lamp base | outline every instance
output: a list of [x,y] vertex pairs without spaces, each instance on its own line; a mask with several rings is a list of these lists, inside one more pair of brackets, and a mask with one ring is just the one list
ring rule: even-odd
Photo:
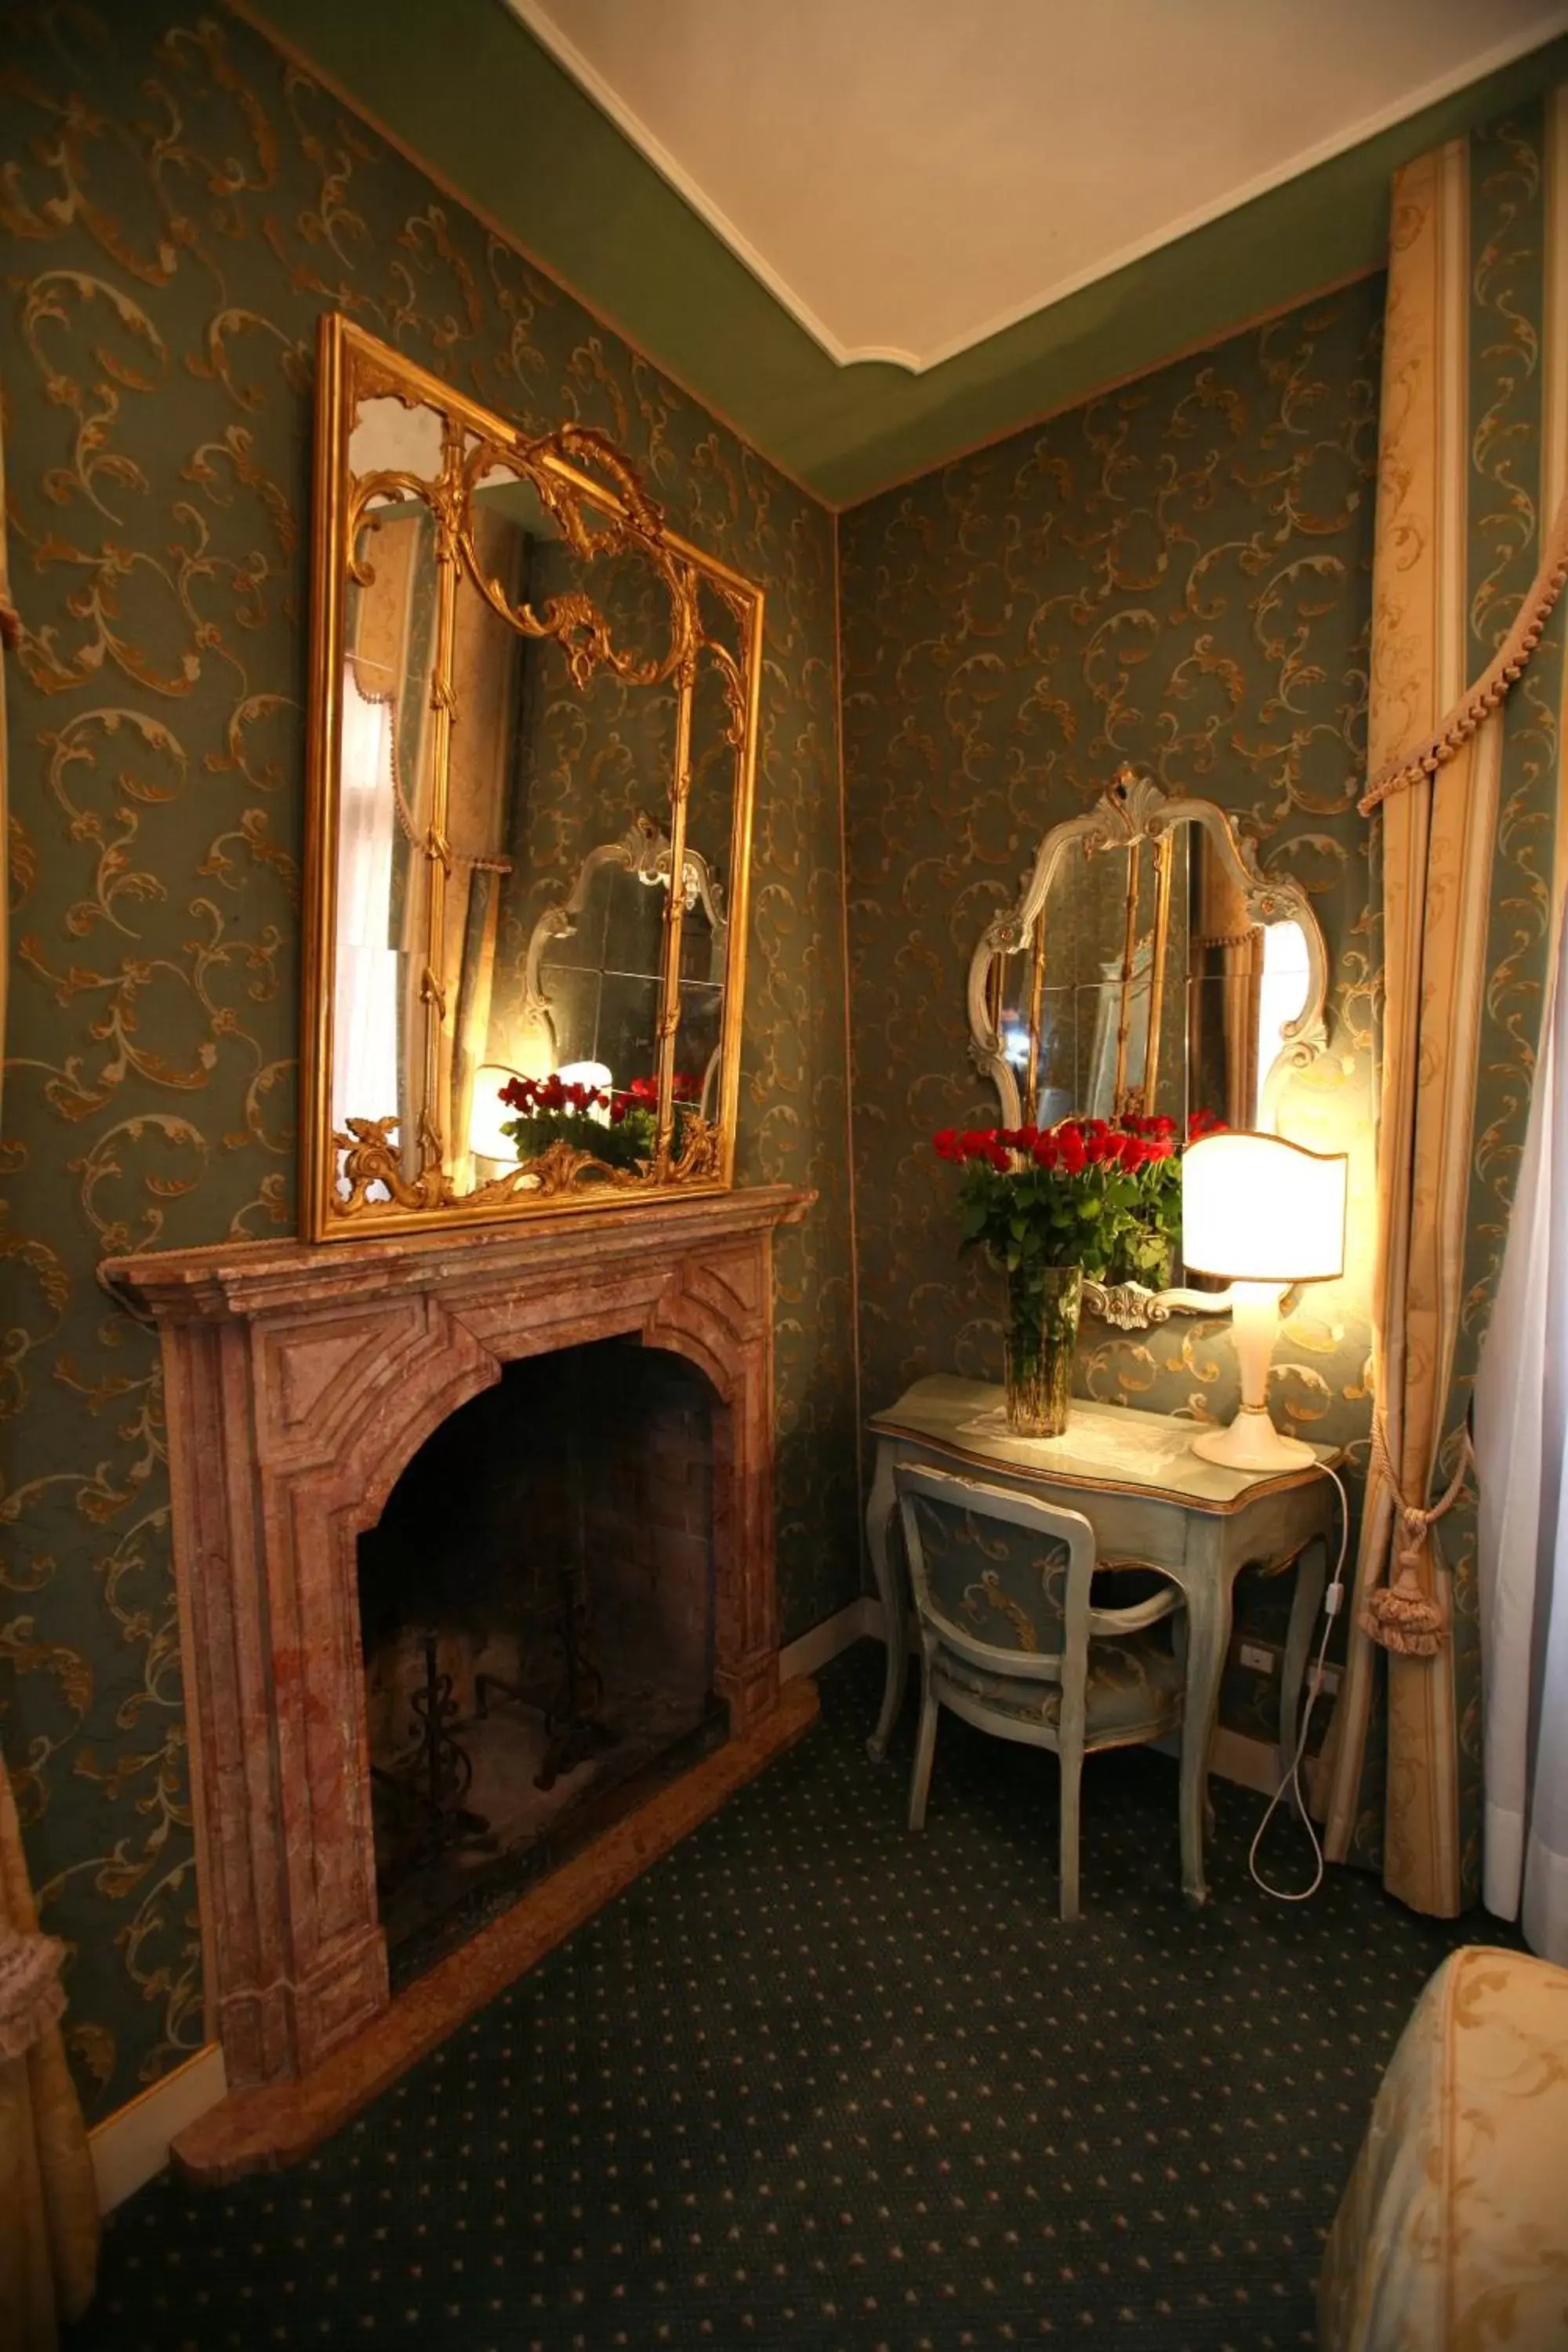
[[1267,1411],[1244,1408],[1226,1428],[1201,1433],[1193,1440],[1192,1450],[1202,1458],[1231,1469],[1251,1473],[1299,1468],[1316,1459],[1310,1445],[1278,1433]]

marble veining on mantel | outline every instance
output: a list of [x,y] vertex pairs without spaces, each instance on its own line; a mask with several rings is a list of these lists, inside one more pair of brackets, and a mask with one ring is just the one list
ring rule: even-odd
[[562,1277],[584,1265],[639,1260],[700,1234],[705,1243],[801,1221],[816,1198],[816,1193],[782,1184],[665,1195],[629,1206],[595,1206],[445,1230],[374,1234],[316,1244],[295,1238],[223,1243],[108,1258],[100,1270],[109,1286],[134,1296],[159,1315],[252,1313],[278,1308],[299,1297],[320,1300],[362,1294],[371,1277],[384,1290],[421,1289],[480,1269],[491,1279],[547,1262]]
[[189,1709],[208,2016],[235,2091],[306,2077],[388,2005],[387,1960],[377,1909],[356,1575],[357,1535],[376,1520],[397,1476],[430,1432],[516,1358],[620,1335],[682,1354],[705,1375],[713,1395],[713,1683],[737,1736],[756,1731],[779,1704],[773,1482],[773,1232],[806,1213],[814,1193],[768,1185],[459,1228],[317,1244],[291,1241],[227,1244],[106,1260],[104,1281],[153,1315],[160,1329],[167,1396],[175,1571]]

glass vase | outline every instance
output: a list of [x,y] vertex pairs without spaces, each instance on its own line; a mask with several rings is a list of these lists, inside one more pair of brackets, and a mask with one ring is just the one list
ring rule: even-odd
[[1082,1291],[1082,1268],[1075,1265],[1016,1270],[1008,1276],[1008,1310],[1005,1349],[1006,1419],[1010,1430],[1018,1434],[1037,1437],[1059,1435],[1068,1426]]

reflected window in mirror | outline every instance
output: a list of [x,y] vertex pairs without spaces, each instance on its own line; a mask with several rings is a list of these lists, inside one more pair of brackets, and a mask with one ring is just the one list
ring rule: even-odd
[[1249,1126],[1261,1127],[1264,1123],[1264,1090],[1267,1075],[1306,1008],[1310,987],[1310,952],[1306,934],[1299,920],[1284,920],[1266,925],[1263,936],[1263,968],[1258,1019],[1258,1083]]

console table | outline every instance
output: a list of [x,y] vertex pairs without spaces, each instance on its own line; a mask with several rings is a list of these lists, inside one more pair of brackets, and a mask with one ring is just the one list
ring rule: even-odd
[[1244,1474],[1205,1462],[1191,1451],[1194,1423],[1125,1407],[1075,1400],[1067,1433],[1047,1441],[1019,1438],[1005,1430],[1002,1388],[953,1376],[922,1379],[868,1424],[879,1448],[868,1510],[868,1538],[887,1632],[886,1686],[879,1723],[867,1746],[873,1759],[881,1760],[903,1696],[910,1650],[908,1578],[890,1541],[895,1466],[901,1463],[956,1468],[999,1486],[1022,1489],[1079,1510],[1089,1519],[1104,1563],[1155,1567],[1179,1586],[1185,1599],[1186,1674],[1180,1767],[1180,1828],[1184,1894],[1196,1906],[1207,1901],[1203,1853],[1208,1752],[1232,1617],[1232,1587],[1243,1566],[1272,1573],[1298,1565],[1282,1675],[1280,1732],[1281,1773],[1295,1748],[1303,1673],[1326,1583],[1329,1539],[1338,1532],[1339,1497],[1315,1464],[1336,1464],[1337,1449],[1314,1446],[1315,1463],[1281,1474]]

